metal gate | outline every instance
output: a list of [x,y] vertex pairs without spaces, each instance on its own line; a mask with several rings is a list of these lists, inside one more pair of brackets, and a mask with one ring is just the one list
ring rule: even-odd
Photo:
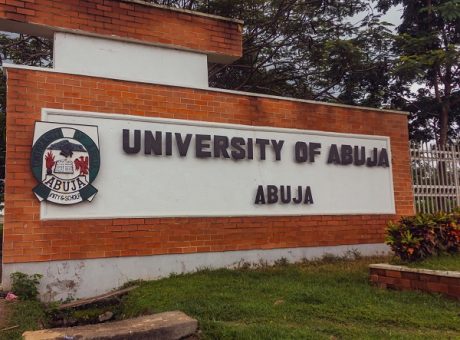
[[433,213],[442,211],[449,212],[460,206],[460,197],[459,180],[460,168],[460,145],[449,145],[442,147],[435,144],[426,143],[422,144],[412,144],[410,148],[411,152],[411,164],[416,212],[421,213]]

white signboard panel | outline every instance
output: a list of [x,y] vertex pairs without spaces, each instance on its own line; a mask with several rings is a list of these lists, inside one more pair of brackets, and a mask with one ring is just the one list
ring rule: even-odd
[[100,167],[98,175],[92,184],[98,191],[97,195],[91,202],[87,201],[71,206],[42,202],[41,219],[67,219],[201,216],[257,216],[339,214],[395,214],[390,145],[389,137],[331,133],[325,132],[187,121],[114,114],[106,114],[43,109],[43,121],[65,124],[72,129],[73,124],[97,126],[99,135]]

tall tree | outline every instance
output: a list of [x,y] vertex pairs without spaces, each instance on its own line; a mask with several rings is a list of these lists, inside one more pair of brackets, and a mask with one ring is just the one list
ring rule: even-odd
[[407,108],[411,113],[412,138],[420,140],[436,139],[440,145],[445,145],[449,139],[458,139],[460,121],[460,0],[378,0],[378,7],[385,12],[392,6],[400,5],[403,9],[402,22],[398,29],[398,34],[394,44],[394,53],[398,55],[393,71],[394,83],[399,89],[400,96],[395,98],[401,107]]
[[[385,24],[380,22],[367,1],[362,0],[157,0],[152,0],[153,3],[200,11],[244,20],[243,45],[243,57],[230,65],[209,65],[210,86],[300,98],[379,107],[388,106],[390,95],[388,88],[391,60],[389,48],[391,35]],[[21,64],[40,66],[50,66],[52,62],[52,48],[50,40],[22,35],[0,34],[1,59]],[[0,121],[5,119],[4,78],[0,84]],[[0,141],[0,164],[4,165],[5,129],[3,124]],[[0,171],[0,178],[4,178],[4,166]],[[356,15],[362,19],[356,20]]]
[[223,16],[238,18],[244,20],[243,45],[243,57],[230,65],[210,65],[209,69],[211,86],[254,92],[350,104],[382,107],[389,104],[388,86],[391,61],[389,55],[391,33],[386,24],[378,21],[378,16],[373,13],[368,1],[354,0],[344,1],[308,0],[304,1],[294,0],[155,0],[156,3],[197,10]]

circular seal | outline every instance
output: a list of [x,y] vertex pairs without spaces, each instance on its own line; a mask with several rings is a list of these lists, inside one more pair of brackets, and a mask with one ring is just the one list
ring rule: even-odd
[[78,129],[66,127],[52,129],[44,133],[37,139],[32,148],[31,163],[32,172],[35,178],[40,183],[32,190],[40,201],[44,200],[55,203],[68,205],[82,202],[86,200],[92,201],[98,190],[91,185],[99,172],[100,164],[100,153],[97,144],[86,134]]

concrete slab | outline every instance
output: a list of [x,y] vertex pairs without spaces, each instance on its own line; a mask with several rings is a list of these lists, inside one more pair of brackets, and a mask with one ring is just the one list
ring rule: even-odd
[[172,311],[113,322],[67,328],[59,328],[36,331],[28,331],[23,334],[23,339],[28,340],[59,340],[64,339],[69,340],[76,339],[81,340],[85,339],[112,340],[130,339],[141,340],[173,340],[191,337],[197,332],[198,326],[198,321],[179,311]]

